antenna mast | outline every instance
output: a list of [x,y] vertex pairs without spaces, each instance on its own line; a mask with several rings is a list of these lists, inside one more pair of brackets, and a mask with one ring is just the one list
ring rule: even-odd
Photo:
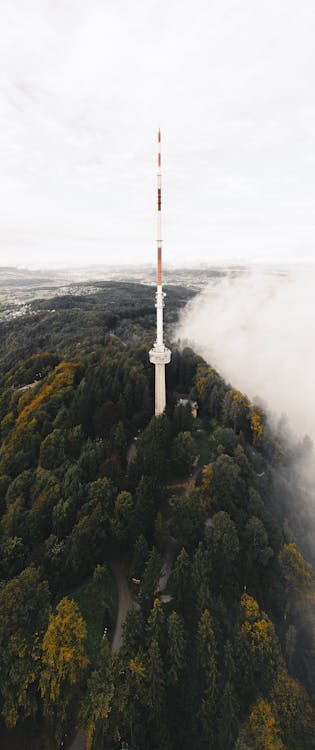
[[163,323],[163,309],[165,305],[165,294],[162,287],[162,184],[161,161],[161,133],[159,129],[158,134],[158,147],[157,164],[158,168],[157,175],[157,272],[156,309],[156,340],[153,347],[149,353],[150,362],[155,365],[155,416],[159,416],[165,411],[166,403],[165,365],[169,363],[171,359],[171,351],[164,346]]

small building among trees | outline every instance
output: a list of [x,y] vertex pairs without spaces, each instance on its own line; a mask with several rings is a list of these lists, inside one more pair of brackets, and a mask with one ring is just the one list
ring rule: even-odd
[[191,409],[191,413],[194,419],[198,416],[198,405],[197,401],[190,400],[189,398],[183,397],[178,397],[177,404],[177,406],[181,406],[186,407],[189,405]]

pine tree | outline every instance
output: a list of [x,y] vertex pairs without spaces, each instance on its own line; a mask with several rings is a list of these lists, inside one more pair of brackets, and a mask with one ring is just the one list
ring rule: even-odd
[[134,547],[133,559],[132,564],[132,570],[133,576],[137,579],[141,578],[144,572],[145,564],[149,554],[149,549],[147,541],[144,535],[140,534],[137,538]]
[[189,556],[184,548],[182,548],[177,557],[171,577],[171,583],[175,601],[176,608],[183,616],[191,614],[190,603],[191,575],[190,564],[190,560]]
[[96,726],[98,722],[107,720],[111,710],[115,690],[114,686],[113,677],[111,648],[109,643],[107,637],[103,637],[96,668],[92,673],[88,681],[86,697],[81,712],[81,719],[86,730],[86,744],[87,750],[92,749],[93,738]]
[[147,630],[149,641],[150,643],[153,639],[158,643],[160,648],[164,650],[163,648],[164,640],[164,632],[165,616],[163,608],[159,599],[155,597],[154,603],[149,616],[147,624]]
[[161,715],[165,699],[165,689],[164,668],[162,662],[159,646],[157,640],[152,640],[147,653],[146,666],[146,683],[147,691],[146,698],[148,707],[152,716],[157,719]]
[[141,595],[146,599],[151,599],[154,595],[159,580],[162,564],[162,560],[160,555],[155,547],[153,547],[150,553],[146,564],[144,573],[141,585]]
[[167,630],[168,638],[167,642],[168,664],[168,680],[171,685],[175,685],[179,682],[182,672],[187,665],[186,660],[187,656],[186,651],[187,645],[183,622],[181,617],[174,611],[169,616],[167,622]]
[[198,724],[199,730],[196,735],[200,737],[199,744],[200,748],[206,748],[210,750],[216,748],[217,728],[217,707],[218,685],[217,650],[215,638],[209,611],[206,609],[202,614],[198,624],[197,641],[197,660],[199,667],[200,705],[198,716]]
[[219,739],[222,750],[230,750],[237,735],[238,727],[238,721],[239,705],[236,694],[234,683],[234,679],[236,672],[236,668],[233,654],[233,650],[231,642],[227,641],[224,647],[224,661],[222,674],[223,682],[223,687],[222,694],[219,705]]
[[170,747],[169,743],[167,713],[166,708],[166,698],[164,668],[157,640],[153,640],[148,651],[145,665],[146,673],[146,704],[148,712],[147,729],[148,727],[148,738],[146,747],[149,746],[157,750],[169,750]]
[[210,581],[210,575],[211,571],[208,551],[204,548],[202,544],[199,544],[192,561],[192,588],[195,593],[195,597],[198,610],[198,615],[208,607],[210,607],[212,602],[211,598]]

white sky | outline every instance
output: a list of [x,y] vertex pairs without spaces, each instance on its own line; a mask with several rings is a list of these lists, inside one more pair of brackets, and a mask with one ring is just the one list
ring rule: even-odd
[[314,260],[315,236],[315,0],[117,0],[0,0],[0,264],[44,265],[77,263],[150,262],[155,260],[155,149],[156,131],[160,125],[163,139],[164,259],[170,263],[212,262],[227,259]]

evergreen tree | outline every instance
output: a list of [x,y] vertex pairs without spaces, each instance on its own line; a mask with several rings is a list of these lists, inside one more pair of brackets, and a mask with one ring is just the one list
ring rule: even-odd
[[155,547],[153,547],[150,553],[146,564],[144,573],[141,585],[141,596],[146,600],[152,599],[156,590],[158,583],[160,575],[162,564],[162,560],[160,555]]
[[195,600],[199,617],[206,608],[211,606],[212,602],[211,597],[210,580],[212,580],[212,573],[208,551],[200,542],[197,548],[192,561],[191,572],[192,589],[195,593]]
[[171,585],[174,596],[176,610],[185,617],[191,615],[190,603],[191,585],[191,568],[189,556],[184,548],[182,548],[177,557],[171,577]]
[[224,646],[224,660],[222,674],[222,679],[221,698],[219,704],[219,726],[218,731],[220,746],[223,750],[230,750],[233,746],[237,735],[238,727],[239,703],[236,694],[234,682],[236,671],[236,667],[233,655],[233,649],[231,641],[227,641]]
[[218,686],[217,648],[209,610],[206,609],[202,614],[198,623],[197,644],[198,681],[200,696],[200,705],[197,717],[196,737],[198,738],[197,743],[198,747],[211,749],[216,747],[217,735],[217,708]]
[[186,637],[182,618],[174,610],[169,616],[167,622],[167,632],[168,636],[167,641],[168,667],[168,680],[171,685],[176,685],[179,681],[185,667],[187,667],[187,655],[186,651],[187,647]]
[[153,607],[151,610],[147,623],[147,631],[149,643],[153,640],[157,642],[161,650],[164,651],[163,647],[164,645],[164,636],[165,616],[163,608],[159,599],[155,597]]
[[151,747],[155,749],[168,750],[169,746],[165,683],[164,667],[157,641],[153,640],[150,645],[148,650],[145,664],[146,672],[146,696],[145,700],[148,713],[147,723],[148,731],[148,738]]
[[21,574],[5,584],[0,589],[0,679],[1,713],[6,726],[11,728],[15,726],[19,718],[33,716],[37,713],[38,705],[37,692],[40,673],[41,640],[47,627],[49,612],[49,591],[47,582],[41,580],[39,572],[34,568],[26,568]]
[[87,685],[87,693],[81,709],[81,720],[83,725],[86,730],[86,744],[87,750],[92,749],[93,738],[97,723],[107,721],[109,715],[111,711],[115,689],[114,684],[114,677],[112,665],[112,658],[110,645],[106,636],[102,640],[102,642],[96,667],[89,678]]

